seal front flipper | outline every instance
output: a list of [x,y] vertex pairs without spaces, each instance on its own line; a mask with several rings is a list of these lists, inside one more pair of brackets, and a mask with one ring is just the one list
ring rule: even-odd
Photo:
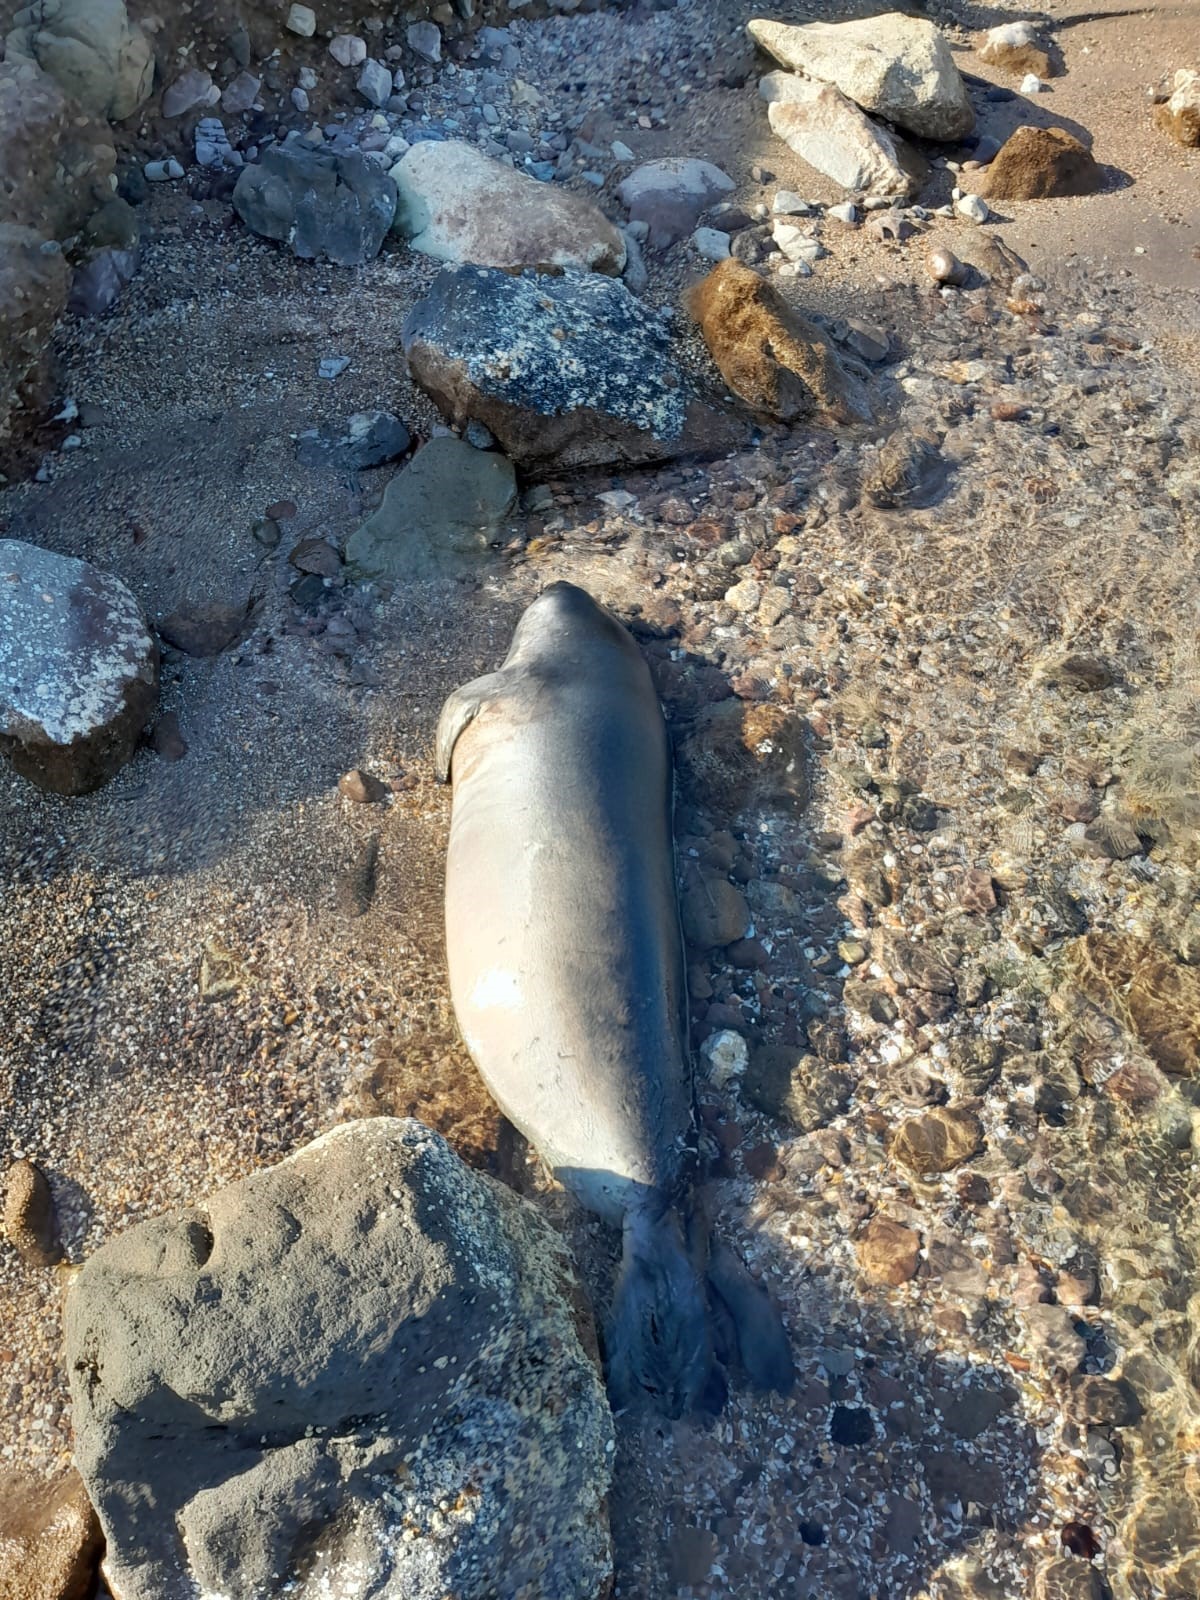
[[502,672],[495,672],[476,679],[453,691],[444,704],[439,720],[435,742],[435,774],[438,782],[445,783],[450,780],[453,751],[459,736],[488,701],[498,698],[503,691],[504,681]]

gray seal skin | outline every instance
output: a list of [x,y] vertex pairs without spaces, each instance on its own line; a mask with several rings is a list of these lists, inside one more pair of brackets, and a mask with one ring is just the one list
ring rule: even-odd
[[495,1101],[586,1208],[623,1229],[622,1265],[605,1339],[610,1394],[619,1407],[645,1396],[669,1416],[718,1407],[725,1392],[713,1332],[729,1334],[752,1380],[785,1389],[793,1376],[786,1336],[772,1305],[730,1250],[708,1250],[707,1229],[691,1201],[696,1158],[693,1083],[687,1040],[685,970],[674,875],[671,744],[648,669],[629,632],[579,587],[556,582],[523,615],[502,668],[455,691],[443,709],[435,741],[438,778],[453,781],[453,808],[446,874],[446,935],[451,997],[464,1040]]

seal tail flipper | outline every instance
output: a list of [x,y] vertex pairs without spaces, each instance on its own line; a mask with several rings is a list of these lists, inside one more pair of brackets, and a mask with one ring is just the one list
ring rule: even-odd
[[726,1310],[732,1323],[739,1358],[751,1382],[761,1388],[787,1393],[792,1386],[795,1374],[788,1338],[779,1314],[765,1290],[754,1280],[735,1252],[726,1245],[714,1240],[710,1247],[707,1272],[709,1285]]
[[500,671],[476,679],[453,691],[444,703],[439,719],[435,740],[435,769],[437,781],[444,784],[450,780],[453,751],[459,736],[488,701],[496,699],[503,691],[504,680]]
[[725,1399],[724,1381],[714,1355],[705,1286],[688,1253],[683,1226],[677,1213],[636,1210],[626,1216],[622,1260],[606,1342],[608,1387],[615,1410],[647,1401],[670,1418],[677,1418],[695,1410],[719,1411]]

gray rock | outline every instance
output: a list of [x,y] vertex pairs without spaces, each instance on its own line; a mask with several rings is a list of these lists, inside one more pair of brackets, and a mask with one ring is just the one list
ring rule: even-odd
[[213,103],[215,87],[210,73],[196,68],[187,68],[164,91],[162,97],[162,113],[165,118],[174,119],[202,106]]
[[31,60],[0,61],[0,190],[4,222],[31,228],[44,238],[67,239],[111,193],[109,182],[117,161],[109,128],[81,114],[51,77]]
[[112,308],[136,273],[140,256],[137,250],[108,247],[97,251],[75,271],[67,307],[75,315],[81,317],[98,316]]
[[691,234],[705,210],[736,187],[728,175],[711,163],[693,158],[666,158],[639,166],[623,180],[618,189],[618,197],[628,209],[631,221],[645,222],[649,228],[648,244],[654,249],[664,249]]
[[489,558],[492,543],[516,501],[516,481],[511,462],[499,453],[479,450],[466,441],[446,434],[430,440],[388,484],[381,506],[351,535],[346,548],[347,561],[365,575],[392,580],[423,580],[453,575]]
[[140,605],[123,583],[87,563],[16,540],[0,540],[0,747],[21,775],[53,793],[80,794],[102,786],[132,755],[139,735],[153,713],[158,691],[158,651]]
[[385,106],[393,91],[392,73],[386,65],[373,59],[367,59],[362,66],[357,82],[358,92],[372,105],[379,107]]
[[147,162],[142,169],[147,182],[160,182],[177,181],[185,176],[182,166],[172,158]]
[[458,429],[474,417],[490,429],[514,463],[531,474],[618,462],[646,462],[730,447],[743,438],[745,426],[694,388],[676,363],[665,324],[617,281],[598,274],[512,275],[496,269],[467,266],[443,271],[404,321],[403,344],[414,378]]
[[155,65],[149,39],[139,26],[130,23],[124,0],[35,0],[15,14],[6,42],[6,59],[11,62],[21,58],[35,60],[88,115],[119,121],[131,116],[151,93]]
[[67,301],[70,273],[60,250],[29,228],[0,223],[0,435],[4,434],[22,398],[33,398],[43,366],[43,354]]
[[814,81],[832,85],[858,106],[914,134],[928,139],[955,141],[970,133],[975,123],[971,101],[946,40],[929,20],[895,12],[839,23],[817,22],[794,26],[760,19],[748,23],[750,35],[785,67]]
[[233,204],[239,215],[255,233],[287,244],[295,255],[303,259],[325,259],[342,266],[358,266],[376,257],[395,215],[396,191],[391,177],[356,152],[339,155],[291,142],[266,149],[260,162],[243,170],[234,189]]
[[619,232],[590,201],[525,175],[490,158],[466,143],[423,141],[413,146],[391,171],[398,191],[395,226],[416,249],[442,260],[500,267],[554,266],[620,273],[626,261],[625,244]]
[[316,14],[312,8],[297,1],[290,6],[285,25],[287,29],[301,37],[313,37],[316,30]]
[[327,425],[302,432],[296,440],[296,458],[304,465],[312,467],[328,467],[344,471],[361,471],[396,459],[408,449],[411,442],[409,431],[400,419],[387,412],[356,413],[343,425]]
[[505,1590],[559,1600],[594,1600],[611,1570],[606,1508],[612,1425],[597,1369],[579,1342],[566,1253],[531,1208],[501,1186],[466,1168],[440,1138],[414,1122],[375,1117],[336,1128],[287,1160],[218,1192],[206,1204],[133,1227],[95,1253],[74,1281],[66,1306],[66,1358],[72,1381],[76,1458],[108,1538],[107,1573],[124,1600],[193,1600],[201,1594],[353,1600],[486,1600],[503,1572]]
[[247,71],[243,71],[235,77],[225,89],[220,98],[221,110],[230,115],[241,115],[253,109],[258,99],[262,84],[261,77]]
[[809,164],[846,189],[881,195],[910,195],[914,189],[913,181],[901,164],[895,142],[882,126],[873,122],[837,88],[797,74],[773,72],[760,79],[760,94],[768,103],[768,119],[772,130]]
[[328,53],[339,65],[348,68],[360,65],[367,59],[367,46],[365,40],[359,36],[347,34],[338,34],[333,37],[328,46]]
[[200,119],[195,131],[194,142],[197,163],[203,167],[216,168],[234,165],[232,147],[222,122],[218,118],[210,117]]
[[438,64],[441,60],[442,37],[440,28],[434,22],[423,20],[412,24],[407,28],[406,37],[410,48],[422,59],[432,64]]
[[702,258],[712,262],[716,262],[727,259],[730,254],[729,234],[709,226],[696,230],[692,237],[693,245]]

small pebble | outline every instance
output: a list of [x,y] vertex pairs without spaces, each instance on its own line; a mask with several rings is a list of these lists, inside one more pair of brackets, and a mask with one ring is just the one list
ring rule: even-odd
[[1035,74],[1031,73],[1022,78],[1019,88],[1019,92],[1024,95],[1035,95],[1041,92],[1044,87],[1042,80]]
[[976,224],[983,224],[988,220],[991,214],[986,202],[979,195],[965,194],[956,200],[954,208],[957,214]]
[[349,367],[351,358],[343,356],[322,358],[319,364],[318,376],[325,379],[335,379]]
[[360,65],[367,59],[367,46],[365,40],[358,36],[349,34],[338,34],[329,42],[328,53],[340,65],[347,68]]
[[143,170],[145,178],[151,182],[162,182],[182,179],[184,175],[184,169],[174,158],[151,161],[145,164]]

